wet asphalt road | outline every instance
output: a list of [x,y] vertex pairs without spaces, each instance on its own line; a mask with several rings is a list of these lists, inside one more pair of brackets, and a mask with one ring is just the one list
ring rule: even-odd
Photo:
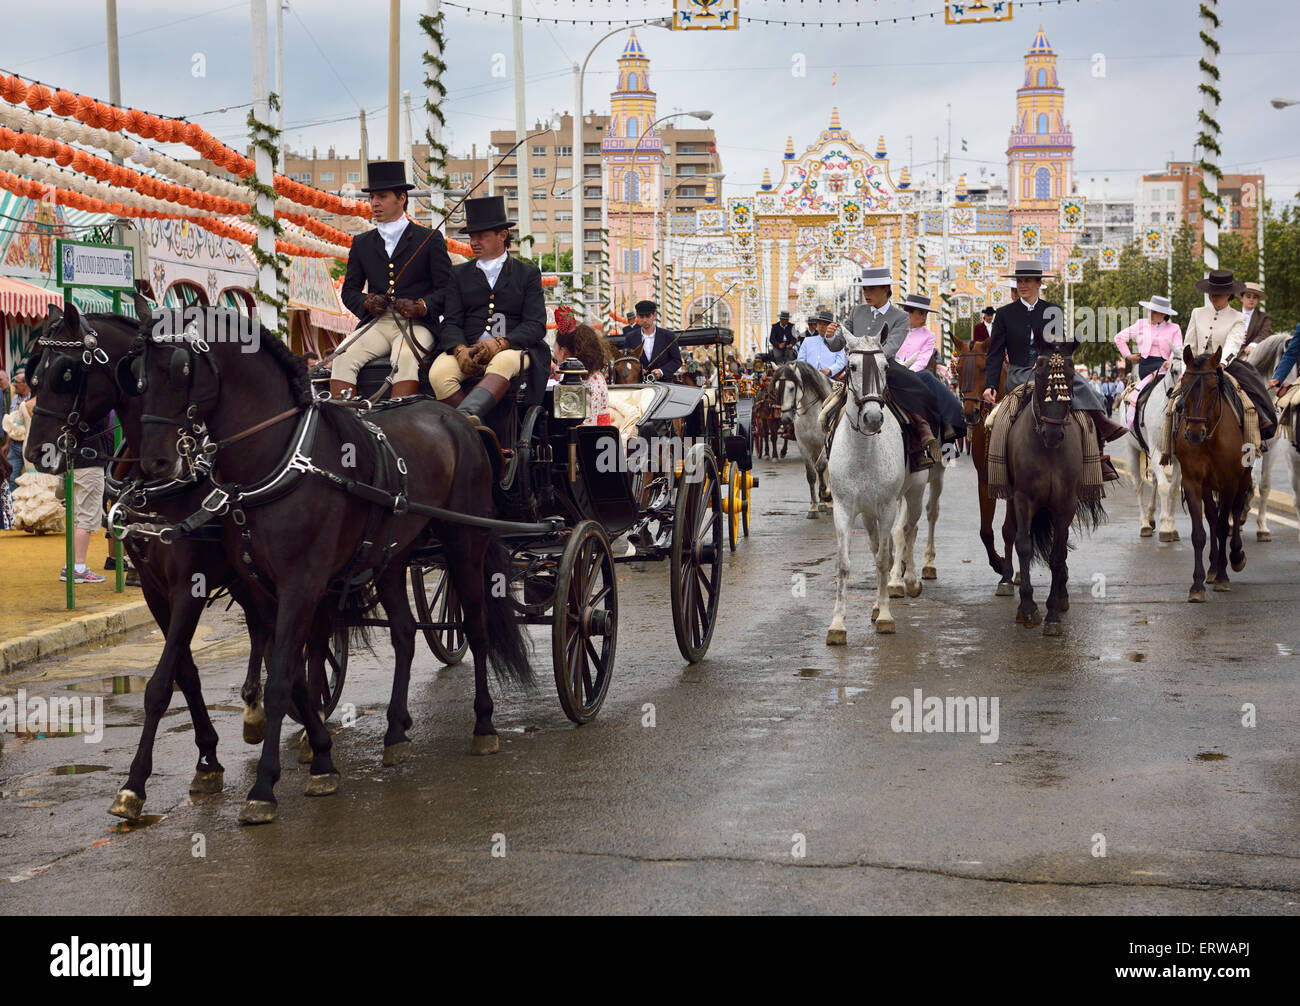
[[[385,655],[353,654],[343,701],[357,705],[357,721],[333,737],[343,790],[331,799],[302,796],[306,771],[286,749],[277,823],[242,829],[234,821],[253,774],[257,749],[241,743],[238,690],[247,646],[235,615],[208,613],[195,651],[226,767],[226,792],[192,801],[186,793],[196,760],[188,716],[178,693],[161,730],[145,813],[162,817],[126,832],[105,813],[132,757],[142,715],[142,686],[161,646],[159,633],[141,630],[115,645],[49,661],[0,680],[0,694],[103,696],[108,726],[99,744],[78,737],[8,738],[0,762],[0,880],[0,913],[661,912],[1296,913],[1300,908],[1300,860],[1296,608],[1300,553],[1294,523],[1275,522],[1270,545],[1247,540],[1248,567],[1203,606],[1185,603],[1192,562],[1187,517],[1180,515],[1181,543],[1139,540],[1132,494],[1122,489],[1106,502],[1112,520],[1071,554],[1072,605],[1059,640],[1013,625],[1014,599],[998,598],[978,540],[973,473],[966,458],[948,473],[938,540],[938,577],[919,598],[893,601],[898,634],[877,637],[868,619],[874,584],[864,533],[856,532],[848,648],[824,646],[833,598],[833,522],[805,520],[806,484],[793,447],[789,460],[759,463],[752,537],[726,558],[722,617],[706,661],[685,667],[673,641],[666,565],[622,570],[617,673],[597,721],[575,730],[554,697],[547,637],[537,630],[537,693],[499,695],[496,720],[503,748],[497,757],[470,758],[472,673],[468,664],[440,670],[420,642],[411,693],[415,759],[396,769],[379,765],[389,680]],[[998,698],[997,743],[981,743],[976,733],[894,732],[892,699],[922,695]],[[1243,705],[1254,706],[1256,726],[1243,726]]]

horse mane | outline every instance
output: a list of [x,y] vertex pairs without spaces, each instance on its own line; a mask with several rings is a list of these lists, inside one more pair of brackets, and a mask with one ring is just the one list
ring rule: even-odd
[[296,404],[304,406],[310,405],[314,397],[305,362],[290,350],[287,344],[277,337],[273,336],[261,341],[261,351],[269,354],[281,368],[288,379],[290,389]]
[[817,392],[819,396],[823,398],[830,393],[830,383],[828,378],[806,361],[794,361],[783,366],[792,368],[793,377],[802,389],[811,392]]
[[1273,372],[1276,368],[1284,351],[1286,343],[1292,338],[1292,334],[1284,331],[1274,333],[1254,344],[1250,355],[1245,358],[1258,371],[1267,379],[1272,377]]

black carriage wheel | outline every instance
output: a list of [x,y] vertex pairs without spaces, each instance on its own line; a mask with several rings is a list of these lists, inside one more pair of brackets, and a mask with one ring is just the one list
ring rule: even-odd
[[614,666],[618,621],[617,582],[612,552],[607,534],[596,521],[585,520],[578,523],[570,534],[558,567],[552,623],[553,666],[559,699],[566,716],[575,723],[584,724],[595,717],[606,695]]
[[[343,689],[348,661],[348,628],[339,623],[333,629],[327,646],[319,652],[309,643],[306,651],[309,700],[321,720],[327,720],[337,707]],[[288,714],[295,722],[300,722],[291,704]]]
[[721,489],[717,466],[712,452],[701,445],[692,449],[691,462],[679,478],[673,522],[670,573],[671,599],[675,632],[680,652],[688,662],[695,663],[703,657],[710,644],[720,600],[723,524]]
[[442,664],[451,665],[461,662],[468,650],[468,641],[463,629],[464,617],[458,595],[447,573],[446,567],[441,565],[425,566],[417,564],[410,567],[410,578],[418,620],[422,622],[455,622],[457,627],[451,628],[422,630],[430,649]]

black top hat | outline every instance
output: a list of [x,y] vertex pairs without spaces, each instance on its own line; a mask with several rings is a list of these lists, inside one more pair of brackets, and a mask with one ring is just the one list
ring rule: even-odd
[[1232,270],[1212,270],[1208,277],[1197,282],[1195,286],[1198,291],[1210,294],[1222,294],[1235,295],[1240,293],[1244,290],[1246,285],[1243,281],[1235,280]]
[[414,185],[407,183],[405,173],[405,163],[401,161],[376,161],[368,163],[367,180],[367,186],[362,189],[363,192],[386,191],[407,191],[413,189]]
[[458,231],[464,235],[513,227],[516,222],[508,218],[504,196],[487,196],[467,199],[464,204],[466,224]]

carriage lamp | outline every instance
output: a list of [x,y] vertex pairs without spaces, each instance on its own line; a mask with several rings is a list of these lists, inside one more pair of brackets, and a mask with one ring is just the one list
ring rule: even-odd
[[554,387],[554,415],[556,419],[583,421],[589,416],[590,393],[583,382],[588,373],[578,359],[567,359],[559,366],[560,382]]
[[734,383],[729,382],[723,385],[722,392],[722,402],[725,404],[736,404],[738,401],[738,386]]

